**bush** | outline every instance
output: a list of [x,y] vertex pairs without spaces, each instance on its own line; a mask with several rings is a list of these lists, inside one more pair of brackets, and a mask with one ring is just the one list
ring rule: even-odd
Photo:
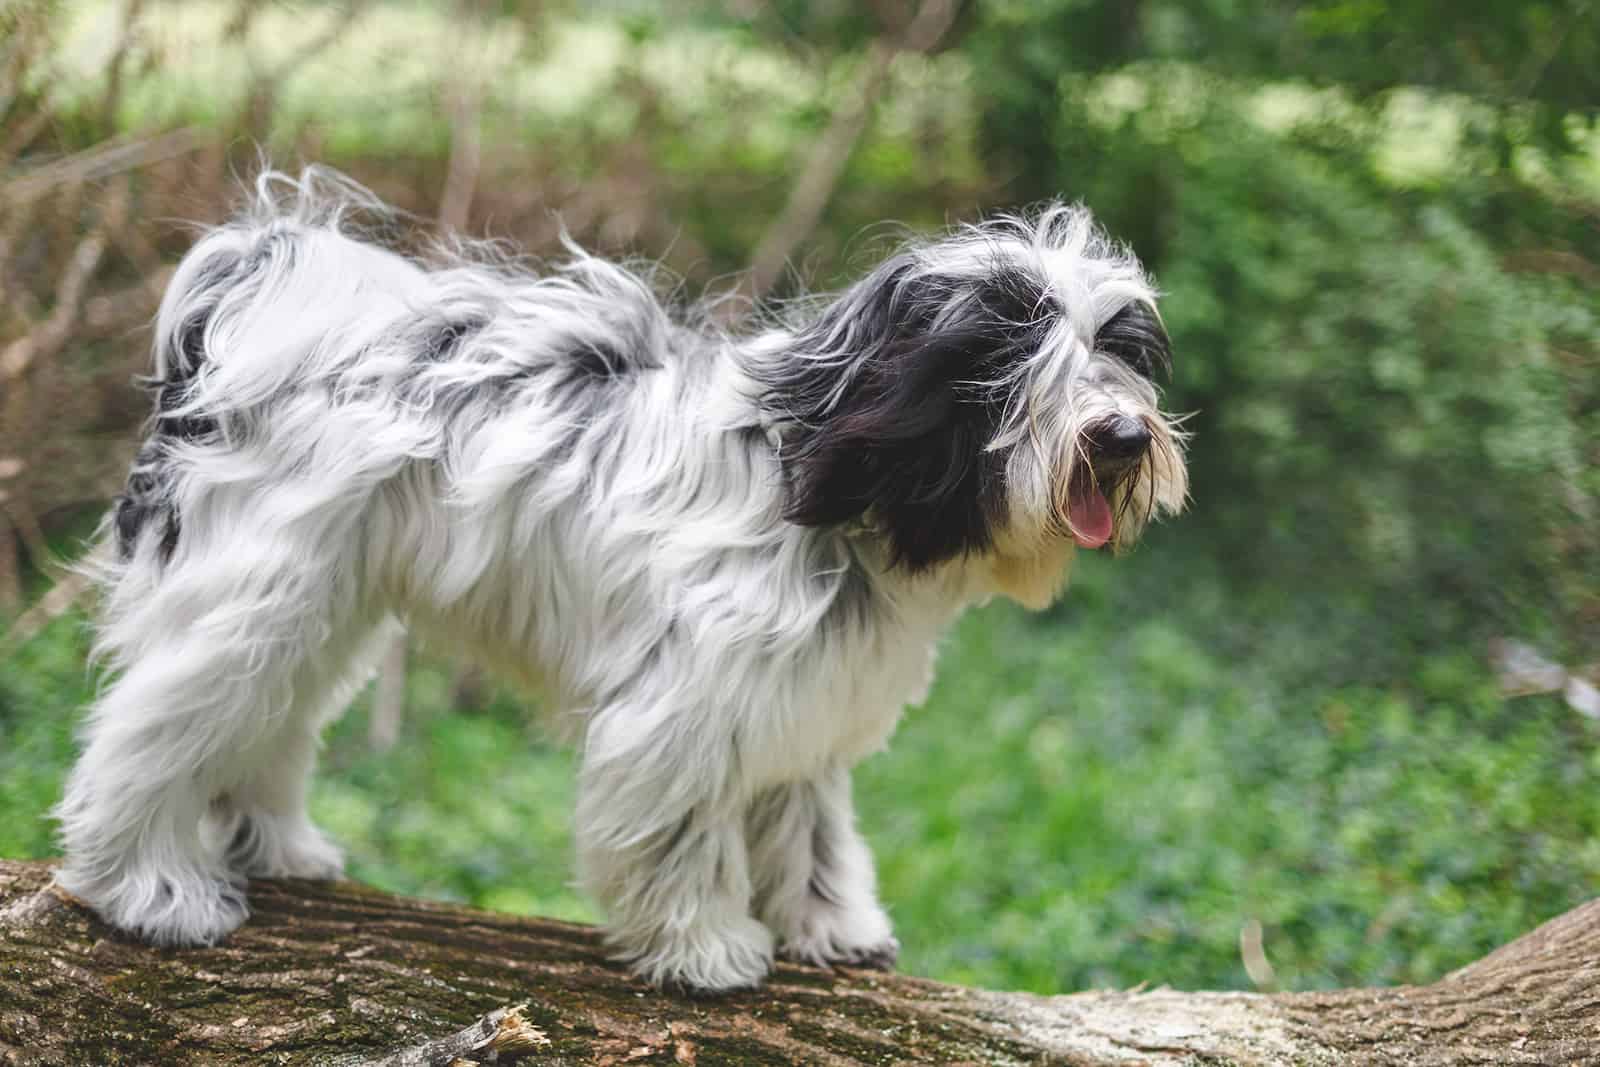
[[1189,70],[1141,70],[1128,103],[1108,110],[1087,80],[1064,82],[1052,133],[1061,183],[1087,200],[1117,233],[1131,236],[1168,295],[1163,306],[1177,357],[1171,403],[1191,412],[1194,512],[1185,522],[1229,552],[1239,580],[1296,586],[1304,596],[1343,598],[1388,619],[1382,640],[1348,649],[1349,661],[1394,669],[1413,648],[1478,638],[1503,627],[1577,649],[1600,621],[1600,546],[1595,535],[1597,449],[1595,347],[1600,307],[1594,295],[1553,276],[1512,273],[1497,249],[1469,222],[1462,198],[1385,182],[1343,127],[1269,132],[1250,117],[1253,99]]

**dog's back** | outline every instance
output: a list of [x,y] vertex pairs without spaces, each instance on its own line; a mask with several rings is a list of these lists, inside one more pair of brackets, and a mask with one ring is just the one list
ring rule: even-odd
[[[563,449],[559,423],[581,421],[585,386],[611,384],[663,361],[673,329],[645,279],[573,248],[574,258],[547,277],[491,260],[441,252],[431,264],[389,249],[356,222],[387,210],[357,186],[313,167],[296,180],[274,173],[261,176],[252,206],[235,221],[208,232],[183,260],[168,287],[154,331],[153,418],[113,517],[112,531],[121,565],[143,557],[159,567],[180,549],[186,510],[203,510],[211,489],[252,480],[277,483],[315,468],[341,495],[367,490],[413,460],[434,461],[461,500],[505,489],[497,479],[507,468],[491,442],[472,435],[512,406],[548,407],[557,396],[567,408],[546,418],[550,451]],[[453,421],[450,416],[469,404],[481,405],[483,418]],[[539,455],[518,455],[521,472],[539,469]]]

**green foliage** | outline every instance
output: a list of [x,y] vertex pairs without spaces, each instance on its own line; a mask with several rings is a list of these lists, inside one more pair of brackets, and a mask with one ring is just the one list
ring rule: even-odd
[[1594,308],[1568,294],[1503,271],[1493,251],[1446,206],[1363,185],[1310,154],[1227,125],[1199,131],[1180,146],[1186,168],[1172,210],[1162,282],[1174,294],[1165,307],[1177,346],[1190,360],[1176,390],[1179,404],[1197,409],[1196,484],[1215,487],[1199,506],[1228,532],[1294,568],[1317,562],[1344,577],[1359,573],[1375,592],[1430,600],[1456,615],[1431,622],[1446,633],[1473,634],[1472,617],[1503,626],[1549,611],[1560,580],[1554,541],[1577,518],[1569,511],[1586,441],[1551,349],[1554,335],[1594,336]]
[[[1249,82],[1307,82],[1370,98],[1401,87],[1419,86],[1467,98],[1484,106],[1470,115],[1471,134],[1496,165],[1510,165],[1516,147],[1530,143],[1556,154],[1576,151],[1593,131],[1600,94],[1600,22],[1588,0],[1529,0],[1492,4],[1464,4],[1441,0],[1395,4],[1384,0],[1170,0],[992,0],[979,4],[971,46],[989,72],[999,118],[1046,118],[1059,76],[1114,70],[1134,61],[1155,59],[1193,64]],[[1026,131],[1027,122],[1007,122],[1008,130]]]
[[[1575,649],[1590,641],[1600,610],[1600,544],[1592,519],[1600,510],[1593,486],[1600,298],[1556,276],[1513,272],[1510,256],[1481,233],[1484,211],[1471,192],[1506,188],[1465,177],[1450,192],[1396,186],[1378,175],[1368,142],[1350,140],[1351,124],[1307,122],[1271,132],[1252,116],[1261,99],[1190,69],[1146,66],[1118,84],[1069,78],[1057,89],[1059,111],[1041,134],[1056,162],[1057,184],[1070,185],[1143,254],[1167,294],[1163,307],[1177,357],[1170,402],[1194,415],[1192,531],[1250,549],[1235,560],[1235,577],[1337,596],[1358,580],[1371,604],[1405,640],[1333,655],[1334,660],[1392,672],[1421,647],[1512,629]],[[1549,226],[1525,186],[1526,232]]]
[[45,635],[0,661],[0,856],[24,858],[49,854],[53,847],[53,831],[47,815],[59,798],[62,779],[74,753],[73,732],[82,709],[90,696],[85,619],[76,612],[58,620]]
[[[1363,598],[1384,622],[1355,647],[1330,651],[1330,668],[1393,673],[1423,649],[1513,629],[1577,654],[1600,640],[1600,511],[1593,472],[1600,460],[1595,411],[1600,404],[1600,292],[1573,281],[1593,276],[1600,231],[1577,224],[1567,192],[1551,193],[1551,177],[1581,170],[1600,92],[1600,24],[1567,0],[1450,10],[1447,35],[1436,4],[1238,2],[1124,5],[1084,0],[986,4],[965,48],[981,71],[983,144],[1013,172],[1007,195],[1024,201],[1067,191],[1086,200],[1157,272],[1178,357],[1172,403],[1195,412],[1193,533],[1248,550],[1233,555],[1235,580],[1294,587],[1303,595]],[[1415,150],[1395,88],[1423,84],[1462,92],[1432,134],[1448,151],[1425,177],[1394,173],[1393,158]],[[1317,96],[1293,86],[1303,78],[1336,87]]]
[[[1156,977],[1181,987],[1251,987],[1238,955],[1240,929],[1251,918],[1264,924],[1266,954],[1284,988],[1428,980],[1586,896],[1600,865],[1593,807],[1572,802],[1596,772],[1592,730],[1554,700],[1506,704],[1471,659],[1435,652],[1408,680],[1379,686],[1297,682],[1283,666],[1313,661],[1327,627],[1313,613],[1297,618],[1240,602],[1234,590],[1184,564],[1181,546],[1168,540],[1136,561],[1144,576],[1131,579],[1120,564],[1094,567],[1048,623],[999,607],[966,621],[951,642],[929,707],[909,716],[889,754],[864,766],[860,794],[913,970],[974,982],[1019,984],[1044,990],[1121,986]],[[1160,579],[1183,580],[1177,593]]]
[[364,702],[332,730],[311,804],[314,818],[338,840],[347,844],[351,876],[396,892],[467,902],[496,910],[592,921],[598,916],[571,886],[572,753],[547,743],[530,724],[523,703],[501,700],[485,708],[448,713],[446,675],[436,664],[411,671],[408,714],[399,744],[391,752],[373,753],[367,741]]

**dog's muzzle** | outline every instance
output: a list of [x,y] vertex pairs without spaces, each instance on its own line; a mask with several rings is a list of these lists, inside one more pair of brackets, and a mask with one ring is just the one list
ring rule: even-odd
[[1108,496],[1124,481],[1139,469],[1151,445],[1152,433],[1142,420],[1122,415],[1115,415],[1095,425],[1085,433],[1085,449],[1089,462],[1074,478],[1069,495],[1068,517],[1070,530],[1076,543],[1085,548],[1099,548],[1112,539],[1115,531],[1115,518]]
[[1151,444],[1152,438],[1150,430],[1142,420],[1117,414],[1090,429],[1087,435],[1088,452],[1095,479],[1102,491],[1109,491],[1118,485],[1141,464]]

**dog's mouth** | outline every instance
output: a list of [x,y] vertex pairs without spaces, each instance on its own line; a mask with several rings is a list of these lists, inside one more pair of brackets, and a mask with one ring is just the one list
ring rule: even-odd
[[1114,414],[1095,422],[1081,435],[1071,466],[1064,509],[1067,529],[1078,546],[1096,550],[1108,544],[1121,545],[1126,536],[1135,536],[1157,505],[1155,477],[1162,460],[1173,458],[1169,435],[1142,417]]
[[1120,490],[1138,477],[1146,459],[1142,453],[1137,455],[1115,456],[1096,455],[1092,461],[1078,464],[1069,483],[1066,513],[1068,531],[1077,545],[1089,549],[1100,549],[1117,538],[1117,518],[1132,504],[1132,494]]
[[1083,548],[1098,549],[1111,540],[1114,530],[1114,516],[1109,502],[1093,476],[1075,478],[1069,494],[1068,507],[1068,525],[1075,543]]

